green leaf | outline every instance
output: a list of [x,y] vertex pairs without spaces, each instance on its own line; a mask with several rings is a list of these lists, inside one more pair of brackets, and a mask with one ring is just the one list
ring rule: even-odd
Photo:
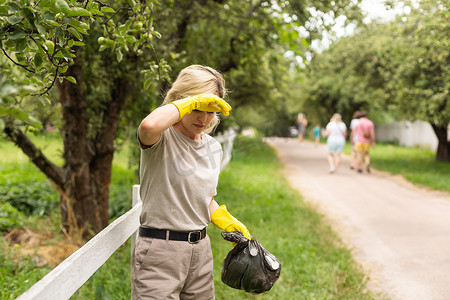
[[53,20],[47,19],[45,19],[44,22],[48,24],[56,27],[60,27],[61,25],[61,24]]
[[104,14],[100,11],[97,9],[92,9],[91,12],[93,14],[101,16],[104,16]]
[[35,24],[35,25],[39,33],[42,34],[46,33],[46,28],[40,24],[39,25],[36,21]]
[[128,4],[132,7],[134,7],[136,4],[137,3],[133,0],[127,0]]
[[47,50],[50,55],[53,55],[55,46],[53,42],[54,41],[48,40],[46,40],[44,44],[46,46]]
[[61,51],[63,55],[67,62],[68,61],[73,60],[71,59],[75,57],[75,55],[70,52],[67,48],[63,48],[62,50],[61,48]]
[[148,90],[152,82],[152,78],[151,77],[147,79],[144,81],[144,90]]
[[25,52],[23,51],[25,50],[27,46],[27,42],[26,39],[21,39],[16,42],[16,49],[21,52]]
[[76,79],[72,76],[66,76],[63,78],[70,82],[74,84],[78,83],[77,82]]
[[9,10],[8,6],[4,5],[1,5],[0,8],[0,15],[7,16],[9,15]]
[[107,45],[102,44],[101,46],[100,44],[99,51],[100,52],[101,52],[109,48]]
[[57,39],[58,43],[59,46],[62,47],[65,45],[66,41],[67,40],[65,36],[65,32],[60,28],[62,27],[57,27],[55,31],[55,35]]
[[83,39],[82,33],[81,35],[75,28],[71,27],[67,29],[69,32],[79,40],[82,41]]
[[9,5],[11,10],[16,11],[20,10],[20,7],[16,4],[12,2],[9,2],[8,5]]
[[34,64],[36,68],[39,68],[42,64],[43,61],[41,55],[38,53],[36,53],[34,57]]
[[24,111],[20,109],[16,108],[0,108],[0,116],[11,116],[17,119],[25,122],[39,129],[43,128],[42,127],[42,124]]
[[24,31],[20,30],[17,30],[12,34],[7,37],[11,40],[17,40],[22,38],[26,36],[27,35]]
[[136,38],[135,37],[131,35],[127,35],[126,37],[125,35],[125,39],[127,43],[132,44],[135,42],[136,42]]
[[79,21],[75,19],[71,18],[68,22],[68,24],[72,26],[72,27],[86,29],[84,30],[89,30],[90,28],[89,24]]
[[54,6],[56,10],[56,12],[61,12],[67,15],[70,10],[71,10],[69,4],[64,0],[55,0],[55,4]]
[[15,15],[8,17],[7,22],[13,25],[14,25],[21,22],[24,18],[23,16],[13,16]]
[[68,65],[65,66],[60,68],[59,69],[60,73],[63,74],[67,71],[68,67]]
[[104,6],[104,7],[101,8],[101,12],[106,13],[114,13],[115,11],[113,8]]
[[87,10],[83,8],[77,7],[73,7],[75,8],[72,8],[66,13],[65,14],[70,17],[77,16],[91,16],[90,12]]
[[54,7],[55,5],[55,0],[42,0],[38,2],[38,6],[43,8],[46,7]]
[[158,31],[154,31],[151,33],[159,39],[162,37],[161,33],[158,32]]
[[120,62],[122,61],[123,57],[123,55],[119,47],[117,50],[116,48],[116,53],[117,61]]
[[34,24],[35,17],[33,13],[30,9],[25,7],[26,8],[22,8],[22,11],[25,16],[28,20],[30,24]]

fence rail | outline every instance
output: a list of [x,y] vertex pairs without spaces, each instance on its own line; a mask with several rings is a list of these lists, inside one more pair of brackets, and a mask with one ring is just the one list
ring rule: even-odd
[[[132,237],[131,242],[133,247],[136,237],[136,232],[140,225],[139,218],[142,208],[142,204],[139,194],[139,185],[134,185],[132,192],[132,208],[104,229],[79,249],[60,264],[28,290],[17,298],[19,300],[45,300],[50,299],[54,300],[65,299],[69,299],[107,260],[131,235]],[[222,144],[224,154],[221,163],[221,171],[228,164],[231,158],[231,152],[236,134],[232,129],[223,134],[215,138]]]

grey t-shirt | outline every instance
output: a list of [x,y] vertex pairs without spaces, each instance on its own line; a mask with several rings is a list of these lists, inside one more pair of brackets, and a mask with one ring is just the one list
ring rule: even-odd
[[208,206],[210,202],[215,195],[220,171],[220,163],[223,155],[220,143],[209,135],[203,134],[201,141],[197,142],[189,138],[171,126],[170,128],[163,132],[159,141],[151,147],[146,149],[141,149],[140,180],[140,195],[143,202],[142,212],[140,218],[141,225],[146,227],[178,231],[200,230],[207,226],[210,221]]

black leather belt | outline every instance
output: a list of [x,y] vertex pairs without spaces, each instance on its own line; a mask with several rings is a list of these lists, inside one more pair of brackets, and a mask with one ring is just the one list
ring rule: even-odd
[[139,235],[143,237],[148,237],[162,239],[166,239],[168,233],[168,239],[178,241],[186,241],[192,244],[198,243],[198,242],[206,237],[206,227],[202,230],[192,231],[186,232],[172,231],[160,229],[149,228],[143,227],[139,227]]

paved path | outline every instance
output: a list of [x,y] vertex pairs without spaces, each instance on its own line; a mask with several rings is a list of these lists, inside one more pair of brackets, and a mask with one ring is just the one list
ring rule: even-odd
[[354,252],[354,256],[362,265],[370,277],[369,288],[392,299],[411,300],[450,300],[450,196],[446,193],[432,192],[417,188],[394,177],[375,171],[370,174],[359,174],[349,169],[349,161],[345,156],[341,167],[335,174],[328,174],[326,145],[315,147],[313,143],[305,142],[300,144],[294,139],[270,138],[265,141],[273,146],[286,166],[285,173],[292,186],[299,190],[306,200],[313,203],[329,220],[334,229]]

